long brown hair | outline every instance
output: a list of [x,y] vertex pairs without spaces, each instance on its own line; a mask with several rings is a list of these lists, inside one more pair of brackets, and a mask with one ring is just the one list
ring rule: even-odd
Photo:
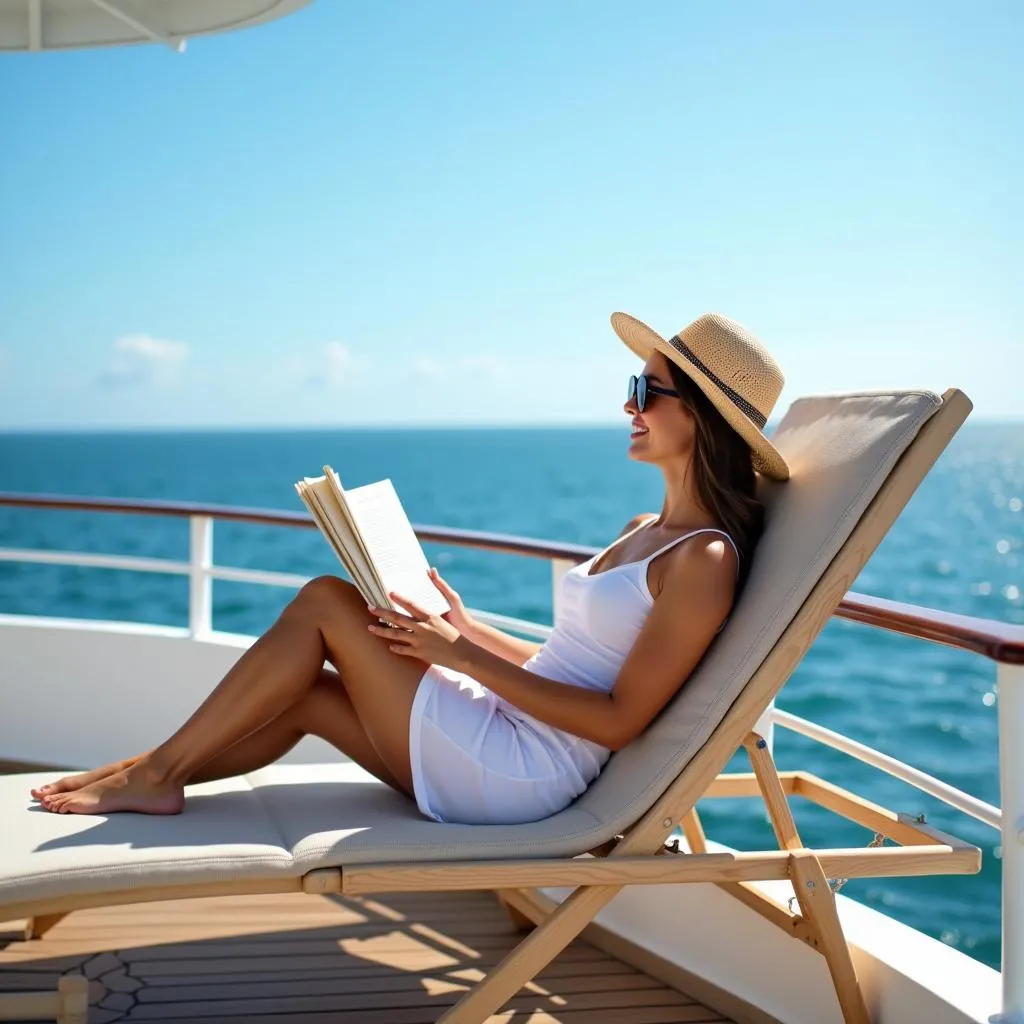
[[756,479],[750,447],[725,419],[703,392],[672,360],[667,360],[673,385],[695,420],[695,443],[692,463],[696,492],[701,503],[735,542],[740,555],[739,587],[745,582],[754,551],[764,527],[764,507],[756,495]]

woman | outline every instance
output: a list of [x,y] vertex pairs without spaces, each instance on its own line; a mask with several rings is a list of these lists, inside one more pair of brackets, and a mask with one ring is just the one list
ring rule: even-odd
[[641,733],[681,687],[726,621],[747,572],[762,525],[762,509],[755,495],[755,470],[785,480],[789,470],[762,430],[784,383],[779,367],[759,342],[739,324],[717,314],[705,314],[668,341],[633,317],[616,312],[611,321],[620,338],[645,362],[642,377],[631,377],[625,411],[633,420],[629,457],[658,466],[666,479],[662,513],[636,516],[611,546],[562,577],[558,621],[544,645],[530,643],[473,620],[452,588],[431,569],[431,578],[451,606],[443,616],[431,616],[397,593],[391,597],[407,614],[367,607],[351,583],[323,576],[305,585],[267,632],[252,645],[187,722],[159,747],[137,757],[42,787],[32,793],[49,811],[100,815],[121,810],[170,815],[184,809],[184,785],[242,774],[276,761],[308,733],[324,738],[390,786],[416,800],[422,814],[441,822],[512,823],[539,819],[563,809],[593,781],[610,755]]

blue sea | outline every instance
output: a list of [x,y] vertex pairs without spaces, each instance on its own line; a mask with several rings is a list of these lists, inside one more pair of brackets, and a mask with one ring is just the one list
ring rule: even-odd
[[[0,434],[0,491],[206,502],[302,511],[292,483],[330,462],[348,487],[391,477],[413,522],[605,546],[635,513],[661,509],[660,472],[627,459],[627,427],[314,430],[25,434]],[[991,803],[999,804],[996,666],[980,657],[833,620],[780,695],[778,706],[870,744]],[[867,594],[1013,623],[1024,623],[1024,424],[969,424],[954,440],[862,573],[854,588]],[[983,848],[983,870],[978,876],[850,881],[842,891],[995,967],[1000,963],[1000,852],[997,832],[872,769],[779,729],[775,752],[781,768],[805,768],[895,810],[914,814]],[[187,621],[187,583],[178,577],[0,562],[0,612],[138,621],[184,626]],[[187,559],[187,522],[148,517],[0,508],[0,547],[54,549]],[[550,624],[552,612],[550,566],[541,560],[429,544],[426,554],[471,606]],[[317,531],[217,523],[214,548],[216,563],[314,575],[341,570]],[[214,628],[256,635],[268,627],[292,594],[288,589],[218,582],[214,586]],[[711,837],[740,849],[773,842],[763,811],[754,800],[702,802],[704,824]],[[808,844],[854,846],[871,841],[868,832],[796,801],[797,822]],[[730,770],[750,770],[740,754]]]

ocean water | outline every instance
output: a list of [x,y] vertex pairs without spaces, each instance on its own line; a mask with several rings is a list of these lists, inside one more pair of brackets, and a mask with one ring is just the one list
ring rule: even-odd
[[[302,511],[291,484],[330,462],[348,487],[391,477],[413,522],[604,546],[635,513],[661,509],[661,473],[627,459],[627,427],[584,428],[343,430],[22,434],[0,435],[0,491],[192,501]],[[836,620],[829,624],[779,697],[778,705],[889,753],[989,802],[999,804],[995,666],[983,658]],[[1012,623],[1024,623],[1024,424],[969,424],[954,440],[863,571],[854,589],[868,594]],[[997,832],[868,767],[779,729],[775,751],[780,768],[805,768],[897,811],[926,815],[929,822],[983,848],[983,869],[977,876],[849,881],[843,892],[997,967],[1000,941],[1000,855]],[[187,624],[187,583],[180,577],[0,562],[0,612]],[[187,559],[187,523],[150,517],[0,508],[0,547],[56,549]],[[541,560],[428,544],[424,550],[470,606],[546,623],[552,622],[550,567]],[[214,542],[216,563],[315,575],[342,571],[317,531],[217,523]],[[221,582],[214,584],[214,628],[256,635],[268,627],[292,594],[288,589]],[[709,836],[741,849],[773,843],[763,810],[755,800],[703,801],[700,808]],[[795,801],[796,820],[809,845],[857,846],[872,839],[865,830]],[[729,769],[750,770],[741,754]]]

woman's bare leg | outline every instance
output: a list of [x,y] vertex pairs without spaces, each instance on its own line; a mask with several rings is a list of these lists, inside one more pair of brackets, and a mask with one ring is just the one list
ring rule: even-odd
[[[242,775],[273,763],[290,750],[305,735],[315,735],[325,740],[375,776],[406,796],[412,796],[392,775],[370,741],[336,672],[323,669],[317,682],[303,699],[276,719],[251,734],[208,762],[189,778],[186,784],[194,784]],[[53,791],[33,790],[43,799],[54,797],[63,792],[71,792],[129,767],[146,755],[139,755],[50,784]]]
[[426,664],[391,652],[386,644],[366,629],[373,620],[355,588],[334,577],[321,577],[306,585],[282,613],[275,625],[251,647],[186,723],[171,738],[125,769],[77,790],[44,799],[44,806],[59,812],[100,813],[131,809],[151,813],[175,813],[182,809],[184,784],[192,779],[204,765],[278,717],[299,701],[319,678],[325,657],[337,667],[347,694],[368,739],[393,779],[407,792],[413,791],[408,746],[408,728],[413,698]]
[[[308,694],[280,716],[213,758],[189,778],[186,784],[193,784],[241,775],[273,763],[290,750],[306,734],[319,736],[396,790],[411,796],[391,774],[370,741],[336,672],[324,669]],[[146,755],[137,755],[96,769],[70,776],[30,791],[39,800],[74,791],[128,768]]]
[[382,781],[407,796],[413,796],[393,776],[370,741],[357,716],[354,707],[336,673],[325,670],[318,681],[298,703],[276,719],[206,763],[188,781],[188,785],[242,775],[273,763],[294,747],[304,735],[315,735],[325,740]]

